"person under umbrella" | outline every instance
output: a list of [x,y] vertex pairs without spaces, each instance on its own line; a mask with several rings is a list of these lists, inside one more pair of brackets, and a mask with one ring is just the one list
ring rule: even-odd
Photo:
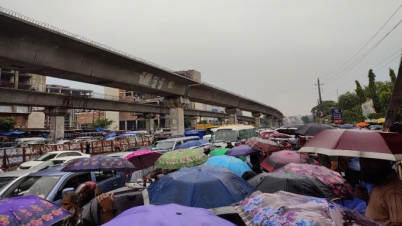
[[62,204],[62,208],[70,212],[71,216],[64,220],[62,226],[79,226],[80,224],[81,214],[81,210],[80,206],[81,202],[80,196],[78,193],[74,192],[71,191],[63,195]]

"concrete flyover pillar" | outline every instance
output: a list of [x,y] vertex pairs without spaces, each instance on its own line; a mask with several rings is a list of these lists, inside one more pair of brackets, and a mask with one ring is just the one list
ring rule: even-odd
[[261,127],[260,116],[261,118],[261,113],[257,112],[253,112],[252,115],[254,117],[255,121],[255,128],[257,128],[257,129]]
[[229,123],[232,124],[237,124],[238,122],[237,118],[237,114],[239,110],[238,108],[225,108],[225,111],[228,115],[229,113]]
[[192,130],[193,128],[196,129],[197,125],[197,123],[198,117],[196,116],[192,116],[190,117],[191,125]]
[[270,127],[274,127],[273,122],[273,116],[266,116],[267,118],[268,126]]
[[53,141],[55,141],[59,138],[65,139],[64,138],[64,121],[65,117],[68,113],[67,109],[63,108],[48,108],[44,111],[46,115],[50,117],[50,136]]
[[169,118],[171,131],[171,135],[174,136],[179,135],[183,135],[185,131],[184,124],[184,108],[185,108],[189,105],[189,101],[187,98],[179,97],[166,97],[168,98],[164,98],[163,102],[165,106],[169,108],[169,113],[170,117]]
[[155,115],[156,114],[151,113],[143,115],[145,116],[146,124],[146,129],[148,132],[152,132],[153,133],[155,129],[154,125]]

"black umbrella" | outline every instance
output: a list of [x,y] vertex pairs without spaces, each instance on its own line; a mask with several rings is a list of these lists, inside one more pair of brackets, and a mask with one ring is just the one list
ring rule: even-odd
[[329,129],[334,129],[334,127],[328,125],[322,124],[310,123],[312,124],[306,124],[298,128],[295,132],[297,134],[304,136],[314,136],[321,132],[321,131]]
[[332,192],[330,188],[316,178],[310,176],[302,175],[297,174],[288,172],[276,172],[272,173],[262,173],[255,176],[248,181],[251,185],[255,187],[259,190],[264,193],[273,193],[279,191],[284,191],[291,192],[297,194],[316,197],[321,198],[326,198],[330,200],[338,199],[338,197]]
[[401,133],[402,135],[402,125],[398,123],[396,123],[390,127],[389,130],[391,132]]

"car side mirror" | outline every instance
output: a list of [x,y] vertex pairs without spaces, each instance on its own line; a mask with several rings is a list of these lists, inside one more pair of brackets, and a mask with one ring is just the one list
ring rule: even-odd
[[63,197],[66,193],[75,191],[75,189],[71,187],[69,187],[62,190],[62,195]]

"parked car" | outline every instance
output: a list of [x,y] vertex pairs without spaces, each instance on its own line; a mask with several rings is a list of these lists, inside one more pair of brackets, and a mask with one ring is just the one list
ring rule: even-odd
[[173,139],[160,140],[156,142],[153,144],[151,149],[155,151],[163,153],[173,150],[178,146],[185,143],[185,142],[193,140],[200,140],[200,137],[196,136],[189,136],[190,137],[171,138]]
[[108,156],[113,157],[119,157],[123,158],[128,155],[135,151],[142,149],[144,149],[144,147],[130,147],[132,148],[128,148],[120,152],[116,152],[111,154],[106,155]]
[[56,158],[71,156],[88,157],[90,157],[90,155],[82,153],[78,151],[74,151],[72,150],[68,151],[64,150],[66,151],[55,151],[49,152],[46,154],[45,154],[34,160],[28,161],[21,164],[17,169],[18,170],[24,170],[29,169],[40,164],[45,161]]
[[33,173],[19,179],[11,186],[2,189],[0,198],[6,198],[19,196],[36,195],[54,203],[60,206],[61,204],[62,194],[71,191],[73,191],[81,184],[88,181],[92,181],[97,183],[97,187],[101,189],[102,192],[106,192],[125,186],[126,175],[120,172],[116,173],[113,171],[77,172],[62,172],[61,170],[63,166],[56,166]]

